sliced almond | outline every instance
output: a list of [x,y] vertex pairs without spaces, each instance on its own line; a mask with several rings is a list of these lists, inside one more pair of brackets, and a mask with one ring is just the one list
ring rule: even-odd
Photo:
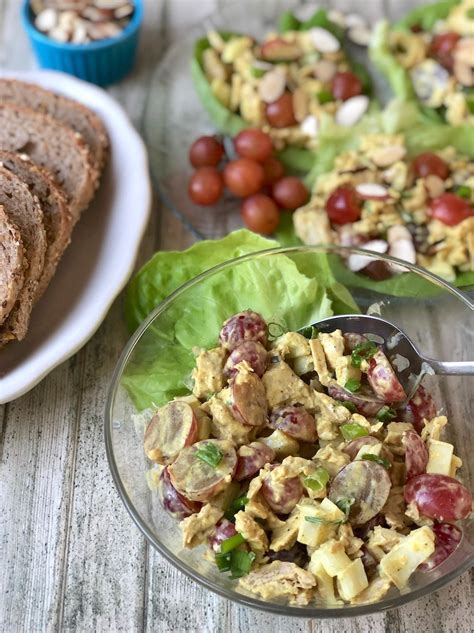
[[292,95],[292,102],[294,115],[297,122],[300,123],[305,119],[308,114],[308,97],[306,93],[301,88],[297,88]]
[[324,53],[332,53],[336,52],[340,50],[340,43],[338,39],[329,31],[323,28],[319,27],[313,27],[309,32],[314,46],[317,51]]
[[445,182],[440,177],[433,174],[430,174],[424,178],[424,184],[429,197],[431,198],[435,198],[443,194],[445,190]]
[[387,232],[387,239],[390,245],[394,243],[399,240],[411,240],[411,235],[408,229],[403,225],[394,225],[389,228]]
[[127,0],[94,0],[94,3],[97,8],[107,9],[114,10],[119,8],[126,4],[127,4]]
[[[350,254],[347,260],[347,264],[350,270],[354,272],[358,272],[364,268],[370,263],[375,261],[374,258],[358,254]],[[382,254],[387,252],[388,248],[388,243],[383,240],[372,240],[359,247],[360,249]]]
[[454,60],[472,66],[474,65],[474,37],[466,37],[459,40],[454,50]]
[[393,145],[380,148],[372,151],[370,156],[375,165],[379,167],[383,168],[387,167],[404,158],[406,154],[406,148],[400,145]]
[[330,60],[326,60],[322,59],[315,63],[313,67],[313,73],[315,77],[319,80],[323,82],[328,82],[332,80],[335,75],[337,71],[336,63]]
[[122,19],[129,16],[133,13],[134,9],[133,5],[131,4],[126,4],[121,7],[115,9],[114,14],[115,19]]
[[370,42],[371,38],[371,30],[363,24],[359,26],[355,26],[348,30],[348,35],[349,39],[356,44],[362,46],[368,46]]
[[285,90],[286,84],[286,77],[283,71],[279,68],[275,68],[264,75],[258,85],[259,94],[261,99],[266,103],[272,103],[281,97]]
[[[390,246],[388,254],[393,257],[403,260],[411,264],[416,264],[416,251],[412,239],[399,239],[392,243]],[[399,273],[408,272],[404,266],[396,264],[390,264],[391,271]]]
[[58,15],[57,11],[51,8],[47,8],[40,12],[37,16],[34,23],[37,29],[43,32],[49,32],[57,26],[58,22]]
[[356,185],[355,189],[360,196],[365,199],[386,199],[389,195],[388,189],[382,185],[375,183],[363,183]]
[[68,41],[70,35],[69,31],[59,26],[54,27],[48,34],[50,38],[54,40],[63,43]]
[[85,7],[81,12],[81,16],[86,19],[92,22],[96,23],[105,22],[109,21],[114,18],[114,11],[110,9],[100,9],[94,6],[90,5]]
[[456,60],[453,68],[456,79],[464,86],[469,87],[474,87],[474,70],[473,66],[460,61]]
[[74,26],[72,35],[71,42],[77,44],[85,44],[88,40],[88,35],[87,26],[83,20],[77,20]]
[[358,95],[345,101],[338,109],[335,116],[336,123],[345,127],[349,127],[358,122],[368,109],[369,105],[369,100],[367,96],[363,95]]
[[301,124],[300,127],[302,133],[311,138],[317,137],[319,130],[319,122],[316,116],[312,115],[308,115]]

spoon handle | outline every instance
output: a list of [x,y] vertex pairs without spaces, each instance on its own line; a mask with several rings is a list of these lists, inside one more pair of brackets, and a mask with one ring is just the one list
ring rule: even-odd
[[436,375],[474,375],[474,361],[463,361],[459,362],[451,361],[441,361],[428,358],[424,358],[425,362],[432,367]]

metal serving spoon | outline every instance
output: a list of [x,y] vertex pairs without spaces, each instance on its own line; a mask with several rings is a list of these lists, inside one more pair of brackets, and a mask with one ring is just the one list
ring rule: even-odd
[[384,346],[385,351],[396,370],[397,376],[405,391],[408,400],[412,397],[424,376],[428,374],[443,375],[465,375],[474,376],[474,361],[440,361],[422,355],[415,345],[405,333],[392,323],[379,317],[364,315],[341,315],[328,318],[313,324],[320,332],[331,332],[338,328],[344,332],[353,332],[364,335],[371,340]]

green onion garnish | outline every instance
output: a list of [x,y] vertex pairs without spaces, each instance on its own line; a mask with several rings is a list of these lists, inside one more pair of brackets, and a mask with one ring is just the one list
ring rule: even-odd
[[368,435],[368,430],[361,425],[356,423],[349,423],[341,425],[340,429],[343,436],[345,440],[352,440],[358,438],[363,437]]
[[206,463],[211,467],[216,468],[219,464],[223,457],[223,453],[215,444],[209,443],[202,446],[196,451],[195,456],[202,461]]
[[234,522],[235,520],[235,514],[241,510],[245,507],[249,500],[245,495],[243,495],[234,499],[230,504],[226,511],[224,515],[227,520]]
[[319,102],[319,104],[323,105],[323,104],[334,101],[334,99],[333,95],[330,91],[326,90],[323,90],[319,92],[316,96]]
[[349,516],[350,510],[356,499],[352,498],[341,498],[334,502],[337,507],[345,514],[346,518]]
[[345,383],[344,388],[347,390],[353,393],[359,390],[361,385],[360,381],[359,381],[355,379],[350,379]]
[[308,327],[301,328],[298,332],[303,336],[308,339],[314,339],[318,337],[319,333],[318,329],[313,326],[306,326]]
[[396,411],[387,405],[385,405],[380,409],[376,415],[376,417],[379,421],[384,422],[389,422],[395,418],[397,414],[396,415]]
[[343,401],[339,400],[337,401],[339,405],[343,406],[351,412],[353,413],[357,411],[355,404],[349,401]]
[[215,558],[216,564],[220,572],[225,572],[230,571],[232,579],[240,578],[250,572],[252,564],[255,559],[255,553],[234,549],[227,553],[216,553]]
[[351,354],[351,363],[353,367],[360,368],[362,361],[370,359],[377,351],[377,346],[374,342],[370,341],[365,341],[357,345],[354,349]]
[[457,187],[455,191],[456,194],[461,197],[465,199],[470,199],[471,195],[471,189],[469,186],[465,185],[460,185],[462,186]]
[[371,453],[365,453],[361,455],[361,459],[364,460],[372,461],[382,466],[387,470],[391,468],[391,463],[386,459]]
[[240,533],[237,533],[222,542],[220,546],[220,553],[224,554],[228,553],[246,541]]
[[326,469],[320,467],[313,473],[308,477],[303,480],[303,485],[313,491],[317,492],[321,490],[325,487],[329,480],[329,474]]

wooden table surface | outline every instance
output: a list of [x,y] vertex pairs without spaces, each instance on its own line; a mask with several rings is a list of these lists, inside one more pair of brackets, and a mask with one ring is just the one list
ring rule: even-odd
[[[109,473],[103,442],[103,412],[111,372],[127,338],[119,297],[96,335],[79,353],[52,372],[42,383],[22,398],[0,408],[1,508],[0,630],[7,633],[51,631],[153,631],[165,633],[257,631],[261,633],[326,632],[398,633],[415,631],[460,633],[472,631],[472,578],[467,573],[442,591],[388,613],[355,619],[312,621],[278,617],[241,607],[212,594],[177,571],[147,544],[123,507]],[[223,0],[148,0],[137,68],[131,77],[108,90],[126,109],[140,131],[149,77],[166,46],[180,36],[187,26],[216,10]],[[20,0],[0,0],[0,68],[27,69],[36,66],[19,20]],[[178,249],[190,246],[194,237],[156,200],[149,229],[143,243],[139,264],[157,249]],[[351,5],[374,20],[385,13],[394,16],[417,3],[413,0],[354,0]],[[330,1],[332,6],[347,8],[351,0]]]

